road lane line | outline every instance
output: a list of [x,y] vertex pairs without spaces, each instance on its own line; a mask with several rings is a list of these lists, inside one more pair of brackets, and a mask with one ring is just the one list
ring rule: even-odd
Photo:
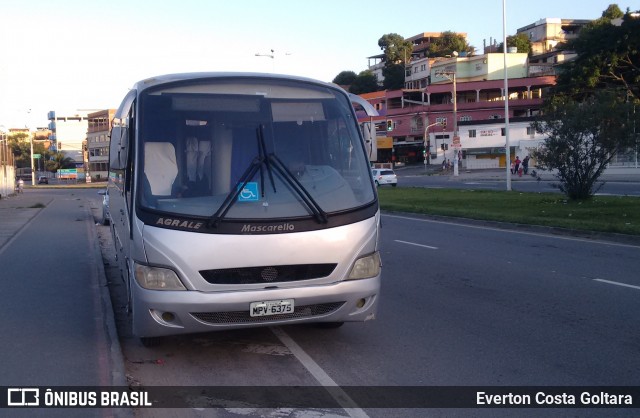
[[301,347],[287,334],[279,327],[269,327],[276,336],[291,352],[298,360],[313,376],[322,386],[327,388],[332,397],[338,402],[351,418],[370,418],[337,384]]
[[[591,239],[576,237],[563,236],[538,232],[524,231],[495,227],[479,225],[474,225],[461,222],[457,222],[453,220],[448,221],[397,215],[382,213],[382,216],[392,218],[447,225],[454,225],[462,227],[508,233],[535,236],[564,240],[613,246],[632,248],[640,248],[640,246],[636,244],[627,244],[601,240],[597,239]],[[416,216],[421,216],[420,214],[416,214]]]
[[592,279],[595,281],[606,283],[614,285],[632,288],[639,290],[640,290],[640,286],[637,286],[623,283],[612,281],[601,279]]
[[405,244],[410,245],[422,247],[430,249],[438,250],[438,247],[430,246],[416,243],[399,240],[393,240],[396,242]]

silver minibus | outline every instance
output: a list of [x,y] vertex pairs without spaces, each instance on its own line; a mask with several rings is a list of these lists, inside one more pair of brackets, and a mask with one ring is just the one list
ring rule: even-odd
[[350,321],[365,321],[375,318],[381,283],[381,262],[379,252],[379,208],[368,157],[374,146],[375,134],[363,136],[355,106],[372,116],[375,111],[365,102],[334,85],[299,77],[238,73],[196,73],[159,76],[135,83],[117,110],[111,127],[108,189],[111,226],[119,264],[126,285],[133,332],[146,345],[156,344],[162,336],[250,327],[311,322],[333,328]]

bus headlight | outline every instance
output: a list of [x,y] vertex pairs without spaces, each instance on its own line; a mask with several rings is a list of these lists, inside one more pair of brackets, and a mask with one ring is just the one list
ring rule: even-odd
[[135,264],[135,279],[142,288],[153,290],[186,290],[186,289],[177,276],[175,272],[169,269],[146,266],[138,264]]
[[379,252],[375,252],[375,253],[359,258],[354,264],[349,274],[348,279],[351,280],[358,279],[362,279],[374,277],[380,274],[381,266],[381,261],[380,257]]

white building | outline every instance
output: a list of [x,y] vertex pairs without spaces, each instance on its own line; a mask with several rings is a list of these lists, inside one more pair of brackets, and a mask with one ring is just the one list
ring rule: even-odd
[[[484,169],[506,167],[506,135],[504,119],[498,120],[487,120],[468,122],[461,122],[458,128],[461,144],[464,155],[462,163],[464,169]],[[536,132],[531,125],[533,118],[530,120],[521,120],[509,123],[509,135],[510,155],[513,160],[517,155],[521,160],[527,155],[532,158],[530,166],[536,166],[532,153],[544,143],[544,136]],[[437,154],[436,160],[440,162],[445,158],[453,160],[453,149],[451,135],[445,134],[430,133],[430,141],[432,145],[431,152]],[[442,149],[442,143],[446,144],[446,150]]]
[[97,112],[89,113],[88,118],[87,145],[88,163],[86,176],[91,176],[92,180],[106,180],[108,177],[108,162],[111,124],[116,109],[106,109]]
[[566,50],[558,50],[557,47],[568,41],[576,39],[583,27],[591,21],[589,20],[550,18],[544,18],[524,27],[517,29],[517,34],[525,34],[531,42],[532,51],[529,60],[529,76],[550,75],[555,74],[555,65],[559,63],[576,58],[575,52]]
[[88,124],[88,113],[95,110],[79,110],[68,116],[56,115],[55,111],[48,111],[49,128],[52,132],[50,138],[53,148],[63,153],[68,157],[74,160],[78,168],[84,167],[85,161],[84,149],[83,146],[87,138]]

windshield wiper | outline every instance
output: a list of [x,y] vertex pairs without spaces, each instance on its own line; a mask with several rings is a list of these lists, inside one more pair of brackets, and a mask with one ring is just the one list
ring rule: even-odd
[[209,228],[218,226],[219,222],[223,219],[236,201],[238,197],[250,180],[257,172],[265,161],[259,157],[255,157],[250,166],[246,169],[244,173],[236,184],[236,186],[227,196],[222,204],[216,212],[212,215],[207,224]]
[[218,225],[238,199],[238,197],[251,179],[260,171],[262,195],[264,198],[264,180],[263,165],[266,167],[268,176],[273,188],[274,193],[276,193],[275,182],[273,176],[273,170],[277,171],[290,187],[300,198],[312,213],[318,222],[323,224],[328,222],[327,214],[320,206],[306,189],[280,159],[273,153],[267,155],[266,143],[264,139],[264,126],[260,125],[257,130],[258,150],[258,154],[237,182],[235,189],[228,194],[223,203],[216,212],[212,215],[207,224],[209,228],[218,226]]
[[267,160],[271,160],[274,168],[290,186],[293,191],[299,196],[315,217],[318,223],[327,223],[328,219],[327,214],[315,200],[304,186],[299,181],[296,177],[275,154],[271,153]]
[[[264,137],[264,125],[261,124],[257,130],[258,147],[259,153],[259,157],[264,163],[266,167],[270,182],[273,188],[274,193],[276,193],[276,189],[272,170],[269,159],[266,158],[267,154],[266,143]],[[262,166],[261,164],[260,169],[261,185],[262,195],[264,198],[264,179]]]
[[235,203],[239,196],[250,180],[254,177],[258,170],[260,171],[262,197],[264,197],[264,182],[263,165],[266,166],[269,179],[272,185],[274,193],[276,193],[276,189],[271,166],[268,158],[266,158],[267,152],[266,147],[266,143],[264,139],[264,126],[261,124],[257,129],[256,137],[257,137],[258,156],[253,159],[250,165],[245,171],[238,181],[234,190],[229,193],[220,207],[211,217],[207,225],[209,227],[217,227],[220,221],[225,217],[227,213]]

